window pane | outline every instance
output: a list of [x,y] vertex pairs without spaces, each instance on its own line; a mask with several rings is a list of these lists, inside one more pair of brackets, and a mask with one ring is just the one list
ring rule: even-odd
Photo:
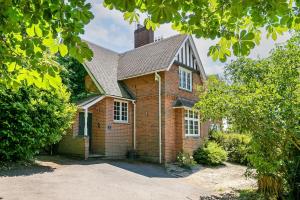
[[188,115],[188,110],[185,110],[185,116],[187,119]]
[[194,121],[194,134],[197,135],[198,133],[198,121]]
[[182,72],[183,71],[179,70],[179,86],[182,87],[183,87],[183,82],[182,84],[183,79],[182,76]]
[[186,88],[186,72],[184,71],[182,71],[182,79],[183,79],[182,83],[182,87],[185,88]]
[[120,120],[120,102],[115,101],[114,104],[114,120]]
[[191,90],[191,73],[187,73],[187,89],[190,90]]
[[198,119],[198,112],[195,112],[194,117],[196,119]]
[[189,111],[189,118],[193,118],[193,111]]
[[127,121],[127,103],[123,102],[122,103],[122,111],[121,115],[122,121]]
[[193,125],[193,121],[191,119],[189,122],[189,134],[193,134],[193,129],[194,129]]
[[189,134],[188,127],[188,120],[185,120],[185,134],[188,135]]

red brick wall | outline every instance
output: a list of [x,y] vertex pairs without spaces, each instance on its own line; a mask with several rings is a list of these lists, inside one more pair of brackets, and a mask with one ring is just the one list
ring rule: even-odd
[[[133,106],[131,101],[127,101],[128,103],[128,123],[117,123],[113,121],[113,115],[114,99],[110,97],[105,98],[88,109],[88,113],[92,113],[92,134],[91,153],[103,155],[107,157],[114,158],[125,158],[127,151],[133,148]],[[76,139],[79,129],[79,110],[74,118],[74,122],[70,131],[70,134],[64,139],[68,139],[71,136]],[[73,141],[74,145],[76,144],[77,140],[68,140],[70,146]],[[63,145],[67,143],[63,141],[61,144]],[[74,154],[76,154],[78,150],[74,150]]]
[[[175,161],[177,153],[183,150],[192,153],[198,147],[203,139],[200,138],[207,136],[207,132],[206,123],[201,123],[201,137],[192,138],[184,136],[184,109],[173,109],[173,103],[179,96],[191,100],[197,100],[198,96],[196,90],[197,86],[203,84],[199,73],[195,72],[193,74],[193,88],[192,92],[179,89],[179,82],[178,71],[179,69],[177,65],[173,65],[169,71],[159,73],[162,78],[162,151],[163,161],[169,162],[171,161]],[[153,74],[143,76],[129,79],[124,81],[124,82],[130,90],[136,97],[136,105],[137,147],[138,153],[144,158],[149,159],[157,162],[159,158],[159,148],[158,144],[159,140],[158,117],[158,82],[156,82],[154,74]]]
[[133,108],[132,103],[128,100],[128,123],[118,123],[114,122],[113,117],[114,99],[110,97],[106,97],[101,101],[91,107],[88,111],[93,113],[92,126],[92,152],[97,154],[104,155],[111,158],[124,158],[128,150],[132,148],[133,120]]
[[92,153],[96,154],[105,155],[105,144],[106,118],[106,109],[107,103],[106,99],[103,99],[103,100],[92,106],[89,110],[92,114],[92,145],[91,149]]
[[124,123],[114,122],[113,118],[114,112],[113,113],[114,103],[114,99],[109,97],[105,98],[106,102],[106,119],[105,142],[105,154],[107,157],[120,158],[124,158],[126,155],[127,151],[133,148],[132,142],[133,134],[133,106],[131,102],[127,100],[128,104],[128,123]]
[[200,137],[186,137],[184,127],[184,109],[175,109],[172,107],[174,102],[178,97],[182,97],[191,100],[198,100],[197,87],[203,83],[199,73],[194,71],[193,74],[193,83],[192,92],[186,91],[179,88],[179,79],[178,74],[179,68],[177,65],[173,65],[169,71],[164,72],[163,76],[164,104],[164,113],[163,117],[164,125],[164,134],[165,158],[165,162],[174,161],[178,152],[183,151],[189,152],[191,154],[199,147],[201,142],[203,141],[203,137],[206,137],[208,134],[208,127],[207,123],[200,123]]
[[124,82],[130,90],[136,97],[136,147],[139,155],[144,159],[154,161],[158,161],[159,157],[159,144],[158,111],[158,84],[155,80],[154,74],[152,74],[143,76],[126,80]]

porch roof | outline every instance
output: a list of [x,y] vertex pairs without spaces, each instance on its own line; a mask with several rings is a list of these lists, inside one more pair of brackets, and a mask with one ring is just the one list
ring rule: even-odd
[[83,108],[84,109],[89,107],[93,105],[99,101],[104,98],[104,95],[92,95],[94,96],[90,96],[85,98],[81,100],[76,103],[79,108]]
[[186,98],[178,98],[173,104],[173,108],[182,108],[186,107],[191,108],[194,106],[197,101],[185,99]]

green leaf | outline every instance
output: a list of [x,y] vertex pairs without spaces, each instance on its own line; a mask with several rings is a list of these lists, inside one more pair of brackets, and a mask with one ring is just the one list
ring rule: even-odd
[[7,67],[8,72],[13,72],[15,69],[16,64],[17,63],[14,62],[10,63]]
[[129,21],[130,25],[132,22],[138,22],[139,18],[139,17],[138,13],[134,12],[125,12],[123,16],[126,21]]
[[59,47],[59,51],[61,55],[61,56],[65,56],[68,52],[68,49],[66,45],[62,44],[60,44]]
[[40,25],[34,25],[34,29],[36,34],[38,37],[42,37],[43,35],[42,31],[39,26]]
[[271,35],[271,36],[274,41],[277,40],[277,34],[274,30]]
[[32,27],[26,28],[26,32],[30,37],[34,37],[35,36],[34,25],[30,26]]

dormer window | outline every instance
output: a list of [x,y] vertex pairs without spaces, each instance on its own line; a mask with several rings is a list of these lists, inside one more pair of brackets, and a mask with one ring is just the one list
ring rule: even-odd
[[192,71],[189,70],[182,67],[179,67],[179,88],[182,89],[189,91],[192,91]]

